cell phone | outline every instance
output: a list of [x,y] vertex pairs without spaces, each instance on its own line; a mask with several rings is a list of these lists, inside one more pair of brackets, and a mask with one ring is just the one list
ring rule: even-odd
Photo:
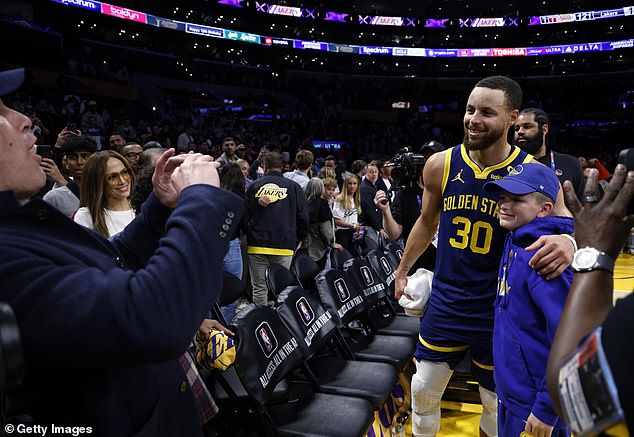
[[[626,166],[628,171],[634,171],[634,148],[623,149],[619,154],[618,159],[618,163],[624,164]],[[628,215],[634,213],[634,197],[630,202],[628,209]]]
[[50,145],[36,145],[36,153],[42,157],[43,158],[47,158],[52,159],[52,149]]

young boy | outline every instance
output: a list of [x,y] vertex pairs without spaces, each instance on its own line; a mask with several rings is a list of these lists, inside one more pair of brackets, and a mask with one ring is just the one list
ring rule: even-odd
[[572,280],[573,274],[569,269],[555,279],[547,280],[529,266],[528,261],[533,254],[523,250],[541,236],[551,234],[570,234],[574,231],[572,218],[551,216],[560,185],[553,170],[540,164],[523,164],[517,166],[505,179],[485,183],[485,191],[500,191],[498,210],[500,226],[510,231],[506,238],[504,250],[499,269],[494,331],[493,336],[494,377],[498,398],[498,432],[500,436],[569,436],[570,432],[554,411],[545,380],[548,355]]

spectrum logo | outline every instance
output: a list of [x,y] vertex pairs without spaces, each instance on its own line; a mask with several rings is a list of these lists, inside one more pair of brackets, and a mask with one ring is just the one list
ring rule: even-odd
[[125,8],[107,4],[102,2],[102,13],[116,17],[133,21],[144,23],[146,23],[146,14],[142,13],[132,10]]
[[64,5],[68,5],[80,7],[86,9],[95,11],[96,10],[100,10],[101,4],[100,2],[96,2],[85,0],[54,0],[55,2],[60,3]]

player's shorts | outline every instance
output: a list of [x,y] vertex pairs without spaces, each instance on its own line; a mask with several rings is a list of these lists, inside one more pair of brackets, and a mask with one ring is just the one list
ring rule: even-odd
[[428,324],[433,323],[433,318],[426,314],[421,323],[418,343],[415,354],[416,359],[434,362],[446,362],[453,371],[469,351],[471,355],[471,372],[481,386],[491,391],[495,391],[493,376],[492,329],[461,329],[461,324],[456,321],[454,329],[447,329],[446,325],[443,329],[429,327]]

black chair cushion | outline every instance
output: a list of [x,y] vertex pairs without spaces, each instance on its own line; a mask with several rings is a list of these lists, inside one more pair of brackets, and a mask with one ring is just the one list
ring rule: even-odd
[[416,340],[410,337],[400,336],[376,335],[372,338],[363,337],[354,341],[348,341],[353,354],[356,359],[364,361],[376,361],[390,364],[394,366],[399,370],[403,369],[410,361],[416,348]]
[[365,435],[371,424],[374,416],[372,406],[366,399],[320,393],[305,393],[283,406],[276,406],[270,408],[280,436],[315,437],[331,436],[344,437],[357,437]]
[[396,369],[393,365],[377,362],[352,361],[334,358],[323,360],[312,360],[310,366],[317,378],[322,392],[331,394],[352,396],[366,399],[371,403],[374,409],[378,409],[382,407],[396,382],[397,374]]

